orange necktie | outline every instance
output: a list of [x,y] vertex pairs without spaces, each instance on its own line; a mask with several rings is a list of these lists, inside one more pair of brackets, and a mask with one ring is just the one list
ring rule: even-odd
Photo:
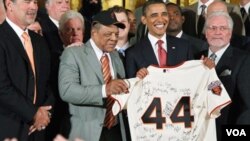
[[31,41],[29,36],[25,31],[22,35],[22,37],[24,40],[24,46],[30,62],[34,76],[35,80],[34,78],[34,95],[33,104],[35,104],[36,100],[36,79],[35,75],[36,77],[35,67],[33,53],[33,49]]
[[[109,129],[114,125],[116,120],[115,117],[112,112],[112,107],[115,101],[115,99],[110,96],[108,96],[106,100],[106,113],[104,121],[104,126],[108,128]],[[106,84],[110,81],[112,77],[111,78],[111,73],[109,63],[109,59],[107,55],[106,54],[101,57],[102,71],[105,84]]]
[[165,43],[161,40],[158,40],[157,45],[158,43],[158,50],[159,64],[160,67],[165,66],[166,66],[167,58],[167,54],[165,50],[163,49],[162,44]]

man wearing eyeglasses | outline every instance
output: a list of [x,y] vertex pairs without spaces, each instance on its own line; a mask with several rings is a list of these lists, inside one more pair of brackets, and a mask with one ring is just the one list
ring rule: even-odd
[[231,35],[232,37],[233,22],[230,16],[226,12],[218,11],[216,12],[211,12],[208,16],[205,25],[205,34],[209,47],[208,51],[204,51],[202,54],[206,56],[212,56],[215,62],[216,66],[216,72],[218,76],[222,82],[230,96],[232,100],[232,104],[221,111],[221,116],[216,119],[217,134],[218,141],[225,139],[221,136],[227,132],[223,130],[223,125],[227,125],[230,124],[236,127],[235,125],[246,124],[250,125],[250,102],[249,104],[250,97],[249,93],[250,89],[250,75],[248,72],[250,68],[250,57],[248,53],[233,47],[230,43]]

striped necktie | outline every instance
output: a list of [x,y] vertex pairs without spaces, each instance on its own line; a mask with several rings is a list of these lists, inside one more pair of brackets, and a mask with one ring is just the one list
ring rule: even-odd
[[[115,101],[115,99],[111,96],[109,95],[106,100],[106,113],[104,121],[104,126],[108,128],[109,129],[116,123],[116,119],[112,112],[112,107]],[[111,74],[109,63],[109,59],[107,55],[105,54],[101,57],[101,61],[100,59],[102,66],[102,71],[105,84],[106,84],[112,79]]]
[[217,55],[214,53],[213,53],[208,57],[215,62]]

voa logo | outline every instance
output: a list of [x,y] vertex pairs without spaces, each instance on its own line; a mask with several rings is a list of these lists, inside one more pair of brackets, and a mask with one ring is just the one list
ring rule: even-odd
[[227,135],[230,136],[246,136],[246,133],[244,129],[226,129]]

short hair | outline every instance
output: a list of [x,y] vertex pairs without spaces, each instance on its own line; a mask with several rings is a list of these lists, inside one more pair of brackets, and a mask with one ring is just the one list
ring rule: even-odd
[[164,4],[166,8],[166,4],[161,0],[151,0],[146,2],[145,2],[142,8],[142,15],[145,16],[146,16],[146,11],[147,11],[149,6],[155,4]]
[[180,6],[177,4],[170,2],[166,4],[166,8],[168,6],[173,6],[177,7],[177,8],[181,14],[182,16],[183,14],[183,12]]
[[125,14],[127,17],[128,20],[128,14],[125,8],[124,8],[120,6],[116,5],[108,9],[109,10],[113,11],[115,13],[125,13]]
[[97,22],[93,23],[92,24],[91,30],[100,30],[103,25],[101,23]]
[[78,12],[72,10],[68,10],[70,11],[65,12],[61,17],[59,21],[59,31],[62,31],[64,28],[66,22],[72,19],[76,18],[80,19],[81,23],[82,21],[82,26],[84,30],[84,20],[82,15]]
[[209,14],[207,18],[205,23],[205,27],[208,27],[208,22],[211,18],[221,16],[225,17],[227,21],[229,28],[229,29],[233,30],[233,21],[229,14],[227,12],[219,11],[214,11],[216,12],[211,12],[211,14]]

